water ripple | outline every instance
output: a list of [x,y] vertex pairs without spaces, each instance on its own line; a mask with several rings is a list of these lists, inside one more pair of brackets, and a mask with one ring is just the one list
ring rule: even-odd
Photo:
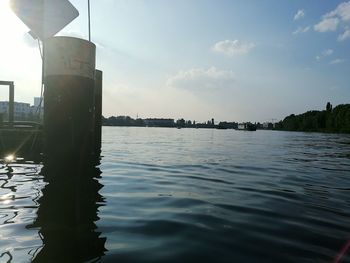
[[[101,178],[86,189],[83,200],[74,199],[75,190],[63,185],[47,185],[40,171],[42,166],[31,163],[0,165],[0,261],[27,262],[34,259],[38,262],[48,262],[46,257],[55,255],[57,262],[65,262],[71,253],[83,256],[74,262],[264,262],[331,262],[350,239],[350,176],[350,139],[348,135],[259,131],[251,133],[228,130],[133,128],[121,128],[105,127],[103,131],[103,156],[100,168],[102,172]],[[78,210],[83,215],[79,217],[78,228],[73,227]],[[342,262],[350,262],[347,255]],[[78,200],[82,204],[76,207]],[[65,251],[57,249],[64,247]]]

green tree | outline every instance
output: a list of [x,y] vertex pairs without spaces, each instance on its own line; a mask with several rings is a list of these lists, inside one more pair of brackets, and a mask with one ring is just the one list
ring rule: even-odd
[[332,106],[330,102],[327,102],[326,109],[326,111],[332,111]]

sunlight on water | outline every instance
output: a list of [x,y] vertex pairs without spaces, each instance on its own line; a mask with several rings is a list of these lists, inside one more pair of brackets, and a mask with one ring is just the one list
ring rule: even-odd
[[10,203],[11,202],[11,198],[14,196],[10,194],[7,194],[0,197],[0,202],[5,205]]
[[37,206],[36,200],[40,197],[42,188],[45,184],[43,183],[42,178],[39,174],[42,166],[29,163],[18,163],[12,162],[0,167],[0,253],[0,262],[26,262],[31,261],[34,257],[35,251],[41,247],[41,240],[37,230],[31,230],[26,227],[35,219]]

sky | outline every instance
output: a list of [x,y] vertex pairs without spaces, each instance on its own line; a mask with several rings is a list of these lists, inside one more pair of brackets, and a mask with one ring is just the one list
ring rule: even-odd
[[[334,106],[350,102],[350,1],[324,0],[315,1],[295,0],[284,1],[276,0],[167,0],[91,0],[91,28],[92,40],[97,46],[97,68],[103,71],[103,116],[120,115],[145,118],[183,118],[187,120],[206,121],[213,118],[217,121],[264,121],[280,120],[291,114],[298,114],[310,110],[323,110],[329,100]],[[0,0],[0,80],[15,80],[15,101],[33,103],[33,97],[40,95],[41,70],[41,60],[37,42],[26,33],[30,30],[12,13],[7,0]],[[87,0],[70,0],[81,14],[57,35],[88,38],[87,15]],[[0,100],[7,100],[7,90],[3,87],[0,92]]]

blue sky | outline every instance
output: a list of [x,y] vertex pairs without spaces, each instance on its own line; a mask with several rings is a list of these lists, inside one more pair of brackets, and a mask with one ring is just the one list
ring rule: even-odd
[[[350,1],[330,1],[230,0],[178,0],[174,1],[154,0],[91,0],[92,14],[92,40],[97,44],[97,65],[104,73],[104,115],[129,115],[133,117],[170,117],[204,121],[209,119],[235,121],[264,121],[282,118],[292,113],[300,113],[313,109],[323,109],[329,100],[334,105],[350,102]],[[13,79],[17,84],[17,100],[30,102],[40,91],[40,58],[34,41],[25,35],[28,30],[11,12],[4,9],[1,15],[13,24],[11,31],[2,28],[0,33],[10,35],[6,42],[1,40],[3,52],[15,45],[17,49],[7,53],[7,58],[16,57],[8,66],[0,65],[0,79]],[[79,11],[81,15],[58,34],[87,38],[86,1],[70,0]],[[20,57],[25,57],[24,63]]]

